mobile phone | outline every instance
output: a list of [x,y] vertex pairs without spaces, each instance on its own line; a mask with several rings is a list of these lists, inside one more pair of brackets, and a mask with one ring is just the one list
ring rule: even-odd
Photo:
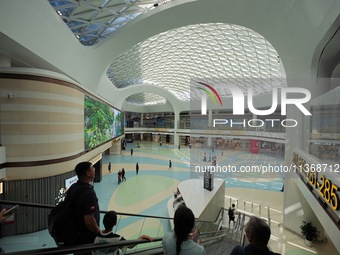
[[199,241],[200,237],[200,233],[198,229],[196,230],[195,231],[195,235],[194,235],[192,240],[196,243]]
[[14,206],[9,209],[5,211],[3,215],[6,216],[7,216],[13,213],[14,210],[18,209],[19,205],[16,205]]

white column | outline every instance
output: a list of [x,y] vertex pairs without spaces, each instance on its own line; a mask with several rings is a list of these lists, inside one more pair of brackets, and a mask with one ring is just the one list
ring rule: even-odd
[[[212,109],[209,109],[208,114],[208,129],[210,130],[212,127]],[[208,143],[209,145],[209,141],[208,139]],[[210,140],[211,142],[211,139]]]
[[141,113],[140,120],[140,127],[143,127],[144,123],[143,122],[144,115],[145,114]]
[[211,142],[212,140],[210,136],[208,136],[207,141],[208,144],[207,145],[210,149],[211,146]]
[[177,146],[180,144],[179,141],[179,136],[177,132],[178,130],[179,125],[180,113],[178,110],[175,110],[174,115],[174,145]]

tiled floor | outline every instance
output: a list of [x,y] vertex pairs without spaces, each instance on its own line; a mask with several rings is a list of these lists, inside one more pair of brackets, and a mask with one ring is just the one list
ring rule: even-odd
[[[186,179],[197,177],[198,173],[194,173],[193,166],[202,164],[204,152],[212,153],[201,149],[190,149],[183,147],[179,150],[173,146],[145,143],[139,149],[130,143],[122,155],[108,155],[103,157],[103,177],[101,183],[95,183],[95,187],[99,200],[101,210],[114,210],[118,212],[160,216],[168,216],[166,203],[176,189],[179,182]],[[282,178],[279,174],[275,175],[258,176],[250,173],[241,175],[234,173],[215,174],[215,177],[226,179],[226,193],[225,206],[229,207],[230,201],[237,203],[239,211],[243,210],[266,218],[268,211],[268,207],[270,208],[272,236],[270,243],[271,250],[288,255],[306,255],[310,254],[329,255],[334,255],[338,254],[331,243],[315,243],[311,249],[304,245],[302,238],[282,227],[282,207],[283,203]],[[156,236],[161,236],[171,229],[166,220],[160,220],[131,217],[122,217],[118,219],[117,231],[127,238],[135,238],[141,233]],[[237,151],[224,151],[223,157],[221,151],[217,150],[212,154],[216,156],[218,165],[249,166],[259,165],[262,163],[283,164],[283,155],[272,153],[254,155],[247,152]],[[46,247],[55,247],[53,242],[46,230],[26,235],[1,238],[0,245],[6,252],[34,249]],[[118,185],[117,173],[123,166],[126,171],[127,181]],[[108,174],[107,167],[108,162],[112,162],[112,172]],[[136,175],[135,166],[138,161],[140,167],[139,174]],[[168,169],[168,160],[172,159],[172,170]],[[134,155],[130,156],[131,145],[134,149]]]

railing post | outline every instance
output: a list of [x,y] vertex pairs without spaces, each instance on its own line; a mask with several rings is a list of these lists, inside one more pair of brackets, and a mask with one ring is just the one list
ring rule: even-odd
[[271,225],[270,212],[270,207],[268,206],[267,214],[268,218],[268,224],[270,228]]

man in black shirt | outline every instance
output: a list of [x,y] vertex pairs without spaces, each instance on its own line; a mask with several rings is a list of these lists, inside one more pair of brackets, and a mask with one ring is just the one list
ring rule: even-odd
[[79,236],[76,244],[86,244],[93,243],[96,236],[100,231],[99,225],[100,219],[99,207],[98,203],[98,199],[91,183],[93,182],[95,175],[95,170],[93,166],[90,162],[81,162],[75,167],[75,171],[78,177],[78,181],[71,186],[67,192],[67,195],[70,199],[75,198],[75,203],[74,208],[77,221],[77,225],[79,232]]

